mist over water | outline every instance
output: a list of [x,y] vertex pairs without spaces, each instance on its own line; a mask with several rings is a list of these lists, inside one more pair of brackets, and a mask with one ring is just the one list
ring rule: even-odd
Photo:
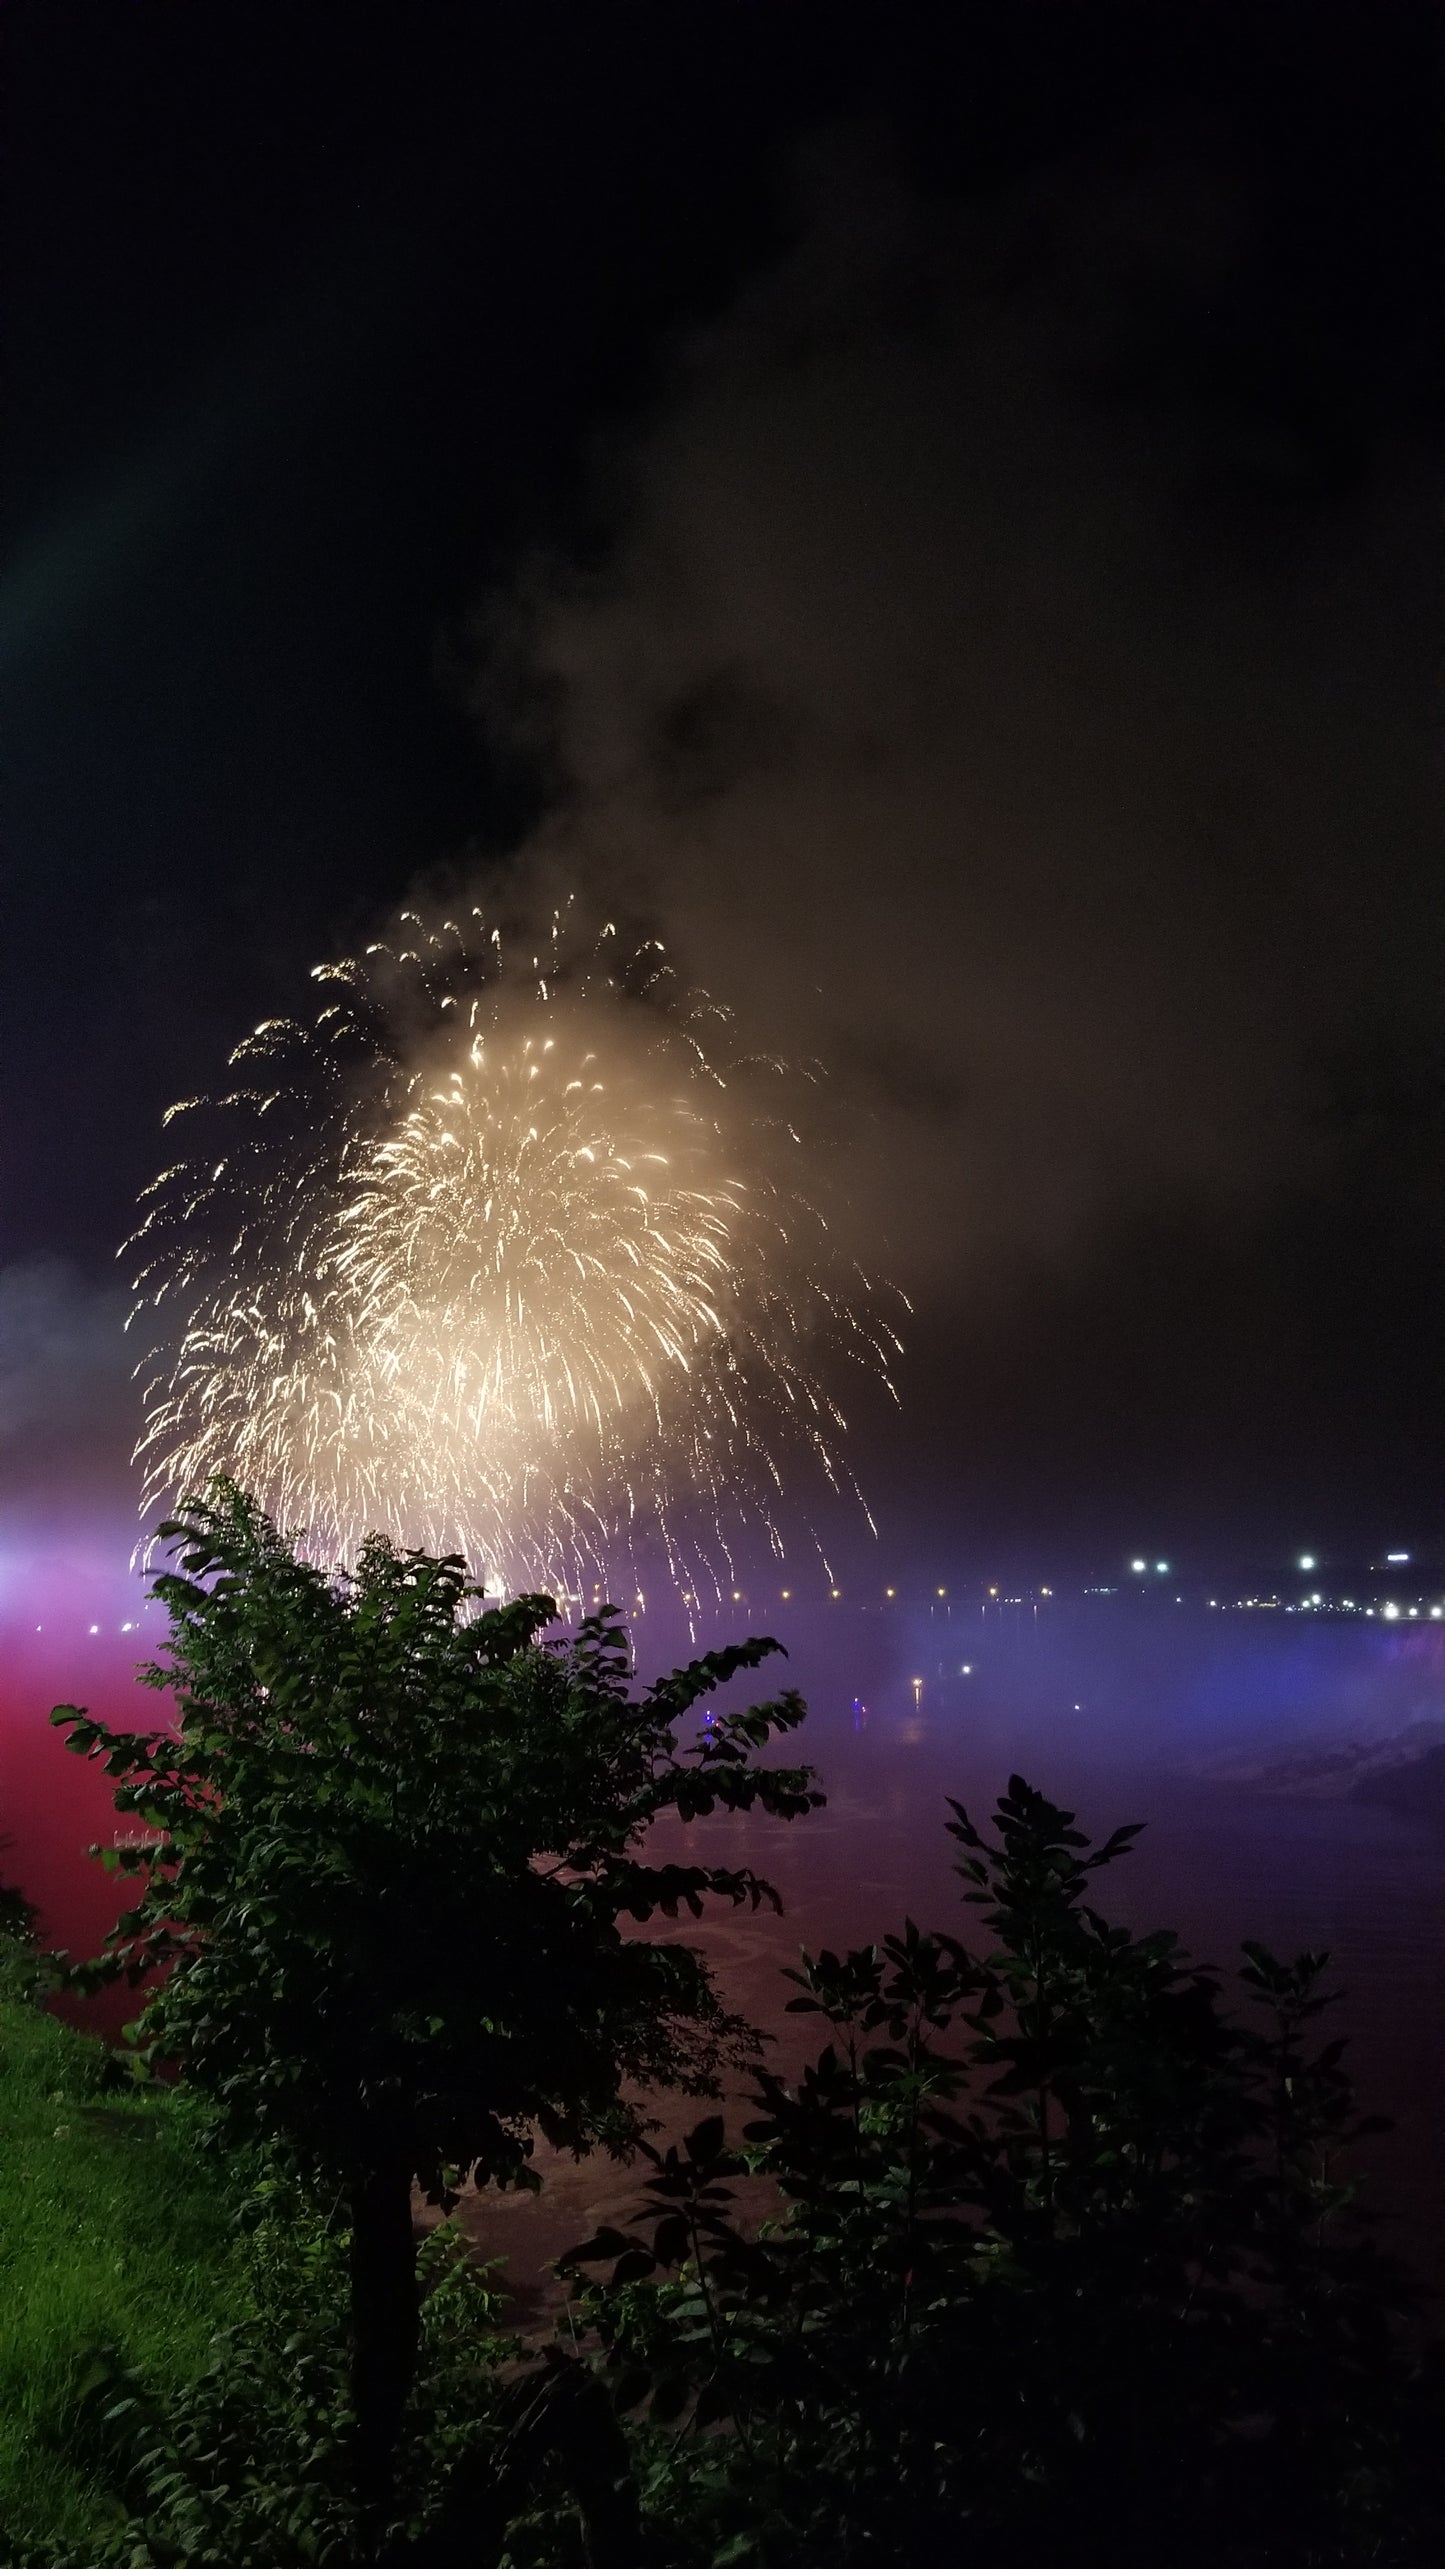
[[950,1794],[983,1819],[1013,1770],[1073,1808],[1096,1837],[1125,1819],[1148,1823],[1133,1852],[1099,1883],[1100,1906],[1137,1930],[1174,1926],[1194,1954],[1230,1972],[1246,1935],[1284,1952],[1328,1949],[1362,2099],[1397,2125],[1368,2151],[1374,2189],[1430,2272],[1445,2278],[1445,1834],[1438,1822],[1354,1798],[1332,1763],[1349,1746],[1379,1750],[1408,1732],[1445,1737],[1445,1634],[1149,1600],[1079,1595],[1016,1606],[943,1605],[797,1611],[779,1602],[769,1622],[790,1648],[789,1676],[811,1703],[803,1743],[829,1794],[827,1809],[786,1833],[744,1820],[737,1839],[784,1893],[785,1919],[713,1929],[721,1957],[735,1946],[734,1995],[784,2032],[785,2053],[807,2035],[779,2013],[772,1968],[806,1945],[863,1943],[900,1926],[904,1916],[963,1932],[967,1922],[944,1828]]
[[[1352,1798],[1327,1761],[1350,1743],[1369,1749],[1445,1720],[1445,1632],[1209,1608],[1203,1603],[1068,1592],[1023,1604],[780,1596],[781,1579],[705,1616],[691,1641],[680,1606],[652,1607],[633,1626],[642,1678],[748,1630],[775,1633],[788,1652],[736,1686],[757,1698],[796,1685],[810,1705],[795,1751],[819,1769],[827,1807],[789,1828],[740,1815],[678,1833],[722,1860],[753,1863],[780,1888],[785,1915],[722,1914],[700,1930],[734,2002],[777,2031],[784,2063],[802,2057],[808,2026],[783,2016],[778,1970],[806,1946],[866,1942],[914,1918],[958,1930],[966,1923],[943,1826],[949,1794],[983,1816],[1014,1770],[1073,1807],[1093,1834],[1133,1818],[1148,1824],[1134,1852],[1100,1884],[1105,1910],[1137,1928],[1174,1925],[1195,1954],[1229,1970],[1247,1934],[1285,1951],[1328,1948],[1363,2099],[1398,2126],[1369,2151],[1376,2192],[1428,2268],[1445,2276],[1445,1833],[1427,1817]],[[92,1952],[121,1903],[121,1887],[84,1852],[121,1830],[103,1775],[68,1754],[46,1719],[53,1702],[75,1701],[119,1724],[150,1725],[163,1702],[133,1685],[133,1666],[162,1640],[165,1621],[129,1568],[121,1535],[72,1529],[67,1551],[0,1566],[0,1823],[11,1840],[3,1868],[38,1904],[47,1941]],[[528,2255],[551,2255],[596,2211],[631,2200],[626,2172],[563,2164],[551,2171],[547,2205],[524,2233]],[[111,2031],[135,2010],[129,1992],[114,1993],[100,2020]],[[485,2214],[522,2248],[517,2212]]]

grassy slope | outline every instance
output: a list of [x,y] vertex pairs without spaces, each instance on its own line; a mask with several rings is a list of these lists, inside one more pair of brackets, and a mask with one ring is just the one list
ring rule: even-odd
[[89,2347],[109,2346],[161,2388],[196,2372],[213,2329],[236,2317],[242,2288],[225,2205],[213,2175],[192,2156],[173,2102],[164,2092],[105,2087],[103,2048],[31,2006],[0,1999],[0,2556],[48,2536],[81,2543],[105,2502],[89,2476],[74,2418],[74,2397]]

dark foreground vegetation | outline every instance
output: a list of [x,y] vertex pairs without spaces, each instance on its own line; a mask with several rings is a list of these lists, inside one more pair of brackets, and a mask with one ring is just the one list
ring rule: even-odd
[[[372,1548],[340,1589],[298,1559],[244,1496],[220,1484],[180,1522],[181,1569],[162,1582],[181,1730],[118,1736],[69,1708],[57,1716],[165,1845],[98,1971],[150,1974],[129,2107],[164,2139],[153,2200],[176,2214],[158,2325],[49,2332],[47,2388],[0,2454],[12,2559],[31,2569],[395,2563],[430,2569],[840,2569],[852,2564],[1079,2562],[1093,2569],[1435,2562],[1445,2541],[1442,2376],[1406,2284],[1363,2227],[1349,2169],[1360,2117],[1325,2015],[1324,1956],[1284,1963],[1249,1945],[1233,1998],[1165,1932],[1136,1938],[1095,1905],[1134,1828],[1092,1846],[1068,1815],[1015,1777],[986,1829],[950,1805],[964,1905],[952,1928],[804,1959],[786,2004],[818,2018],[817,2058],[785,2083],[681,1938],[629,1935],[624,1923],[773,1896],[750,1870],[648,1860],[654,1822],[752,1806],[788,1820],[819,1799],[808,1769],[765,1763],[768,1741],[803,1717],[797,1696],[679,1726],[770,1643],[710,1655],[635,1698],[613,1620],[544,1646],[545,1599],[483,1612],[460,1564]],[[446,2210],[464,2183],[529,2184],[532,2134],[638,2162],[638,2212],[573,2251],[568,2319],[549,2345],[508,2336],[494,2285],[445,2225],[418,2240],[416,2189]],[[663,2149],[647,2136],[657,2091],[714,2100],[728,2084],[752,2100]],[[179,2086],[147,2096],[147,2056],[175,2063]],[[67,2165],[75,2126],[59,2122],[49,2148]]]

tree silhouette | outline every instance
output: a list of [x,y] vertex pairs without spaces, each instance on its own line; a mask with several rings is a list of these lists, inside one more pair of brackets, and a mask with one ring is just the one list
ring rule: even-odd
[[676,1727],[702,1699],[780,1647],[764,1638],[705,1655],[633,1695],[628,1642],[610,1608],[550,1645],[538,1640],[556,1608],[542,1595],[487,1609],[463,1562],[367,1542],[353,1575],[338,1578],[302,1558],[248,1495],[219,1479],[165,1528],[181,1560],[153,1589],[171,1617],[168,1656],[142,1673],[176,1700],[177,1727],[117,1732],[70,1705],[52,1713],[73,1748],[118,1779],[117,1804],[165,1835],[162,1850],[110,1850],[108,1859],[147,1878],[88,1979],[162,1975],[140,2017],[143,2037],[214,2103],[219,2142],[263,2145],[342,2212],[350,2230],[352,2362],[359,2490],[379,2528],[415,2358],[418,2321],[412,2186],[449,2205],[463,2181],[527,2184],[533,2132],[563,2149],[628,2148],[641,2134],[636,2088],[716,2094],[720,2065],[750,2050],[749,2030],[723,2008],[702,1957],[682,1940],[629,1936],[624,1921],[699,1914],[710,1898],[754,1905],[777,1896],[751,1869],[645,1861],[645,1841],[656,1819],[754,1807],[790,1819],[820,1802],[809,1768],[760,1765],[756,1753],[804,1717],[798,1694],[715,1716],[680,1750]]

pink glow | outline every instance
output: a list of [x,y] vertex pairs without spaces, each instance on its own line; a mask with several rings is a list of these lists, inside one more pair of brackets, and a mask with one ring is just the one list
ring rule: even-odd
[[[41,1940],[80,1959],[93,1955],[133,1890],[85,1854],[91,1844],[109,1845],[136,1824],[115,1811],[110,1781],[99,1768],[71,1754],[48,1718],[53,1704],[73,1702],[118,1727],[151,1727],[163,1713],[163,1699],[135,1684],[135,1669],[164,1639],[164,1613],[144,1604],[144,1584],[129,1570],[122,1547],[71,1533],[68,1538],[20,1547],[0,1533],[0,1840],[0,1875],[20,1887],[38,1910]],[[122,1988],[84,2005],[65,2001],[62,2012],[109,2034],[136,2014],[137,1993]]]

